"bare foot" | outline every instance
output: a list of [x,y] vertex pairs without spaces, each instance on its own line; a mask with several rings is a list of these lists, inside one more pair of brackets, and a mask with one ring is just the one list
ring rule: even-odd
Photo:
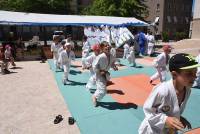
[[97,100],[95,96],[93,94],[92,99],[94,107],[97,107]]

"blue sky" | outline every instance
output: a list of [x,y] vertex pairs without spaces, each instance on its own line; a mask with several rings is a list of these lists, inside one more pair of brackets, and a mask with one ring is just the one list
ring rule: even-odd
[[193,0],[192,13],[194,9],[195,0]]

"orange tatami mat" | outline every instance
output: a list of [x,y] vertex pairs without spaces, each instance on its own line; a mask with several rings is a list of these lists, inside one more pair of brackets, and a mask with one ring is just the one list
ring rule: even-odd
[[153,60],[152,60],[148,58],[140,58],[136,59],[136,62],[140,64],[148,66],[152,66],[153,64]]
[[200,128],[197,128],[193,129],[183,134],[200,134]]
[[[138,74],[140,75],[123,76],[125,77],[115,78],[111,79],[111,81],[115,84],[108,86],[108,94],[110,94],[113,98],[114,99],[118,102],[123,103],[133,103],[138,105],[141,106],[143,105],[146,99],[151,91],[153,87],[154,86],[149,83],[149,76],[142,74]],[[156,83],[158,83],[157,81]]]

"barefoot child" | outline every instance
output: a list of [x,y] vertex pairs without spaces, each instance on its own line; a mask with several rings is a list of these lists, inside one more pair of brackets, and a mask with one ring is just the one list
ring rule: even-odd
[[129,62],[129,64],[132,64],[134,68],[135,67],[136,67],[135,57],[135,53],[134,46],[132,46],[131,45],[129,54],[127,58]]
[[163,50],[164,52],[157,56],[155,60],[154,61],[154,65],[157,71],[154,75],[152,75],[150,79],[150,80],[151,85],[153,81],[159,78],[160,78],[160,82],[162,82],[166,81],[167,69],[168,62],[170,57],[169,54],[171,53],[172,47],[168,45],[164,45],[166,46],[163,46]]
[[71,42],[66,42],[65,46],[65,50],[61,52],[59,59],[59,63],[61,63],[63,67],[64,71],[63,79],[62,81],[64,85],[68,84],[70,83],[68,79],[68,75],[70,70],[71,63],[72,62],[70,61],[75,59],[75,55],[73,51],[71,50],[72,46],[71,47]]
[[97,101],[101,100],[106,94],[106,89],[107,81],[109,81],[110,77],[110,73],[108,72],[111,66],[114,70],[117,70],[117,68],[114,63],[115,61],[114,57],[110,54],[110,47],[108,43],[106,42],[102,42],[100,45],[102,52],[97,58],[94,63],[93,66],[94,70],[96,74],[96,81],[97,89],[92,97],[93,103],[96,108],[97,104]]
[[89,55],[90,49],[90,45],[88,41],[87,42],[87,38],[88,37],[84,36],[83,41],[82,54],[82,68],[85,68],[86,66],[86,59]]
[[5,72],[9,72],[8,73],[10,72],[8,68],[10,63],[13,65],[11,66],[16,66],[16,64],[14,62],[14,58],[13,58],[10,45],[6,45],[5,47],[4,58],[5,70],[4,68]]
[[60,40],[60,36],[58,35],[54,35],[53,38],[53,43],[51,45],[51,51],[53,54],[54,64],[56,68],[56,71],[58,71],[59,67],[58,61],[59,55],[58,50],[62,47],[59,41]]
[[96,76],[94,71],[92,67],[92,65],[95,61],[96,57],[100,54],[100,48],[99,44],[95,44],[97,45],[93,45],[92,48],[92,49],[94,53],[88,57],[86,59],[86,68],[90,70],[90,77],[86,85],[86,89],[89,90],[96,84]]

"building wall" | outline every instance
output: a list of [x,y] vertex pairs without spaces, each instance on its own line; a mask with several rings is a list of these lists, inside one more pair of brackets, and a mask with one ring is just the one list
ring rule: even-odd
[[[166,31],[172,33],[172,34],[176,32],[185,32],[185,33],[189,34],[189,30],[191,17],[192,9],[192,1],[184,0],[165,0],[164,12],[163,27],[163,31]],[[171,23],[169,20],[170,17]]]
[[192,5],[192,0],[146,0],[145,4],[148,6],[149,11],[149,15],[146,19],[146,21],[148,21],[153,22],[157,16],[158,18],[159,16],[159,25],[155,27],[159,28],[158,29],[158,33],[160,34],[163,32],[167,32],[172,34],[176,32],[187,32],[185,33],[189,34],[190,21],[191,17]]
[[145,3],[148,7],[149,13],[148,17],[145,19],[146,21],[150,23],[150,24],[154,22],[156,17],[159,17],[159,23],[156,27],[157,30],[153,31],[156,32],[160,33],[162,32],[163,22],[163,15],[164,9],[163,11],[164,7],[164,1],[162,0],[146,0]]
[[192,23],[193,23],[192,28],[192,39],[200,39],[200,19],[194,19]]
[[194,7],[194,14],[193,18],[196,19],[200,18],[200,0],[195,0]]
[[200,0],[195,0],[194,7],[194,13],[192,25],[192,38],[195,39],[200,39]]

